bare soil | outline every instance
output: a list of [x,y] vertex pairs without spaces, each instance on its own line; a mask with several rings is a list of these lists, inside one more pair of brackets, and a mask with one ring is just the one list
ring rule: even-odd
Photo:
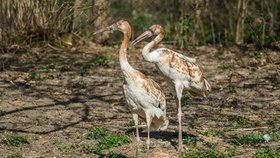
[[[80,148],[84,144],[90,144],[94,145],[98,142],[94,140],[87,140],[84,135],[88,133],[92,127],[101,127],[110,132],[127,133],[134,142],[110,150],[130,157],[135,156],[134,129],[130,124],[132,118],[126,106],[122,91],[123,77],[119,65],[117,47],[102,47],[98,46],[94,49],[77,48],[76,50],[55,50],[49,47],[32,48],[15,46],[4,46],[0,47],[1,70],[0,75],[0,141],[10,134],[19,134],[25,136],[30,143],[14,147],[0,143],[0,157],[4,157],[10,153],[17,152],[26,157],[102,157],[109,151],[107,150],[101,155],[87,154]],[[196,97],[191,97],[183,108],[184,113],[183,124],[184,137],[189,136],[199,137],[200,141],[196,145],[186,146],[186,149],[205,149],[204,141],[218,142],[217,150],[224,151],[231,147],[226,141],[233,135],[261,131],[269,127],[267,123],[269,119],[276,118],[275,126],[280,126],[280,52],[268,49],[257,49],[251,46],[242,46],[221,47],[201,46],[180,52],[195,57],[203,70],[205,76],[214,88],[208,98]],[[178,152],[176,151],[177,131],[176,106],[169,87],[156,69],[154,65],[143,60],[139,49],[132,48],[127,52],[131,65],[154,79],[164,90],[167,97],[167,112],[170,119],[170,125],[166,131],[152,131],[151,157],[178,157]],[[220,135],[207,137],[200,133],[207,130],[223,130],[228,122],[228,117],[233,115],[241,116],[249,119],[251,123]],[[280,142],[269,142],[264,144],[237,146],[237,153],[234,157],[252,157],[258,149],[265,145],[269,146],[275,149],[280,149]],[[109,62],[108,66],[101,66],[91,62],[99,54],[107,55]],[[141,132],[140,158],[145,156],[143,148],[146,142],[146,129],[143,125]],[[55,142],[75,145],[78,147],[60,150]]]

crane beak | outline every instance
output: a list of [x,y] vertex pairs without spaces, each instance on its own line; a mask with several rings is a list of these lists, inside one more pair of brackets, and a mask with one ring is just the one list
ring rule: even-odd
[[110,31],[115,29],[116,27],[115,26],[117,25],[113,24],[112,25],[101,29],[93,33],[93,35],[95,35],[101,33],[105,31]]
[[152,36],[154,34],[149,30],[147,31],[146,31],[140,35],[133,41],[132,42],[131,44],[134,46],[135,45],[139,42],[143,40]]

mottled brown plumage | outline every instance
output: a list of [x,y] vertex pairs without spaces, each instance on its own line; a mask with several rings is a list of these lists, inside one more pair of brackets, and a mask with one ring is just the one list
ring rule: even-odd
[[164,33],[163,28],[159,25],[152,25],[148,30],[136,38],[132,43],[135,44],[141,41],[146,38],[150,37],[153,35],[157,35],[155,39],[150,42],[143,48],[142,53],[144,59],[150,62],[155,63],[157,67],[162,73],[169,83],[174,84],[174,91],[176,94],[176,103],[178,111],[179,129],[179,142],[178,144],[179,150],[182,149],[182,140],[181,119],[182,115],[181,102],[182,93],[184,88],[186,88],[188,92],[194,95],[207,96],[211,90],[211,86],[210,85],[203,75],[202,72],[195,59],[188,57],[169,49],[165,48],[161,48],[151,51],[151,49],[155,47],[164,37]]

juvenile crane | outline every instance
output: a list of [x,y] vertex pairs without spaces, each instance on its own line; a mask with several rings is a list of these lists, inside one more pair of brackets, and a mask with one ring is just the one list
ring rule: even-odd
[[163,28],[159,25],[152,25],[149,29],[136,38],[132,43],[134,45],[139,42],[154,35],[156,35],[155,39],[150,42],[143,48],[142,53],[143,56],[146,61],[154,63],[157,67],[162,73],[168,82],[173,85],[174,91],[173,91],[176,96],[177,113],[179,125],[178,144],[178,148],[179,152],[183,147],[182,142],[182,136],[181,119],[183,114],[181,107],[181,100],[183,89],[185,88],[193,95],[207,96],[210,91],[211,91],[211,87],[207,80],[204,77],[201,70],[197,64],[195,59],[186,56],[169,49],[165,48],[159,48],[153,51],[150,50],[155,47],[164,37],[164,32]]
[[138,145],[140,140],[138,128],[138,118],[143,119],[147,124],[148,131],[147,135],[147,149],[148,149],[147,153],[149,152],[150,138],[150,128],[157,130],[165,130],[169,124],[169,120],[166,116],[166,103],[165,96],[158,84],[148,77],[139,71],[133,68],[129,63],[127,57],[127,47],[129,40],[131,36],[131,28],[128,22],[124,20],[121,20],[111,25],[94,33],[95,34],[100,33],[106,31],[113,31],[118,30],[122,32],[124,36],[124,38],[121,44],[119,51],[119,57],[121,69],[124,75],[125,81],[123,88],[124,93],[129,109],[132,113],[133,118],[136,128],[136,140]]

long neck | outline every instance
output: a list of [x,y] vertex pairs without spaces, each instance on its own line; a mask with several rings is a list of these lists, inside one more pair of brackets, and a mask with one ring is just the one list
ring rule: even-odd
[[161,33],[157,35],[155,39],[150,42],[144,47],[142,51],[142,55],[145,57],[147,57],[147,56],[153,47],[154,47],[162,40],[164,36],[163,33]]
[[126,31],[128,32],[124,32],[124,38],[120,47],[119,52],[119,58],[122,71],[123,70],[133,69],[129,63],[128,64],[127,55],[127,48],[131,33],[130,34],[130,30]]

